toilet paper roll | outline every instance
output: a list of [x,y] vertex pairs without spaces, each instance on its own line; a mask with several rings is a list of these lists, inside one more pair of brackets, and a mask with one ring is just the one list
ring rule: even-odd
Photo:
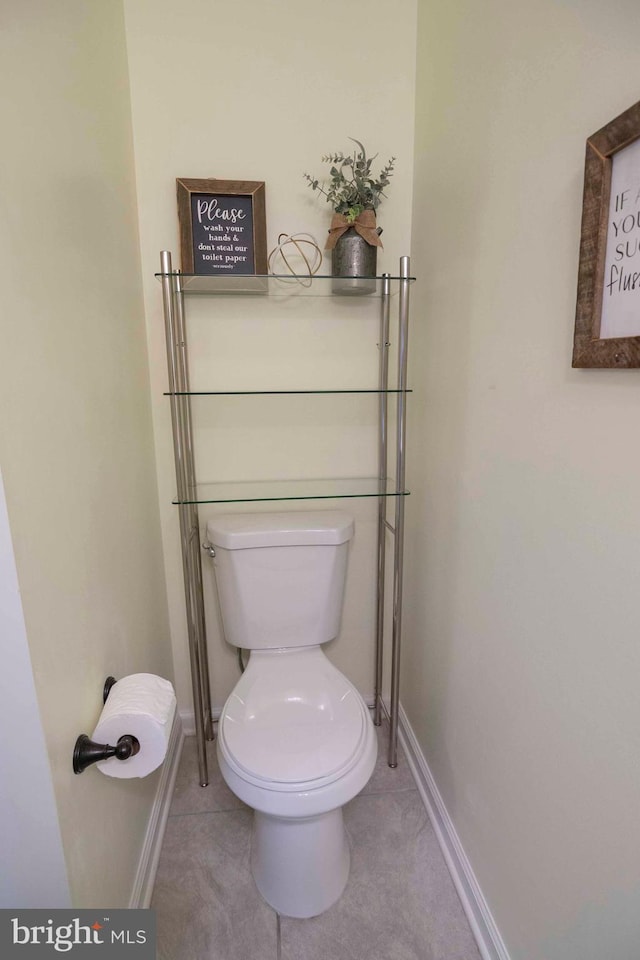
[[115,746],[122,735],[130,734],[140,742],[139,752],[125,760],[118,760],[116,756],[97,763],[97,767],[106,775],[119,778],[129,778],[144,777],[160,766],[166,754],[176,707],[176,699],[171,682],[151,674],[140,673],[127,676],[117,681],[111,689],[92,737],[95,742]]

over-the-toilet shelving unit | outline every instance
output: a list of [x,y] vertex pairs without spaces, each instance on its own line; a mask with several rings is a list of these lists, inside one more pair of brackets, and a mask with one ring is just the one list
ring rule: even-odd
[[[401,257],[399,275],[356,279],[346,284],[348,292],[336,292],[336,278],[328,276],[300,277],[298,285],[291,286],[292,276],[189,275],[173,269],[171,253],[162,251],[160,272],[156,275],[162,285],[177,494],[174,501],[178,505],[200,782],[204,786],[208,781],[206,741],[213,739],[210,687],[204,609],[198,504],[374,497],[378,499],[377,570],[377,605],[374,697],[374,722],[379,726],[383,709],[390,721],[389,766],[396,767],[397,759],[405,501],[408,492],[405,486],[406,417],[407,375],[409,300],[411,282],[409,257]],[[366,298],[379,313],[379,356],[378,385],[375,389],[283,390],[194,391],[190,389],[185,302],[190,296],[337,297],[347,313],[355,293],[359,302]],[[322,480],[221,483],[198,484],[195,470],[191,401],[192,396],[246,396],[322,394],[356,395],[366,393],[378,395],[378,469],[376,477]],[[385,606],[386,533],[393,534],[392,642],[389,710],[382,701]],[[389,385],[390,318],[392,301],[397,301],[397,373],[394,387]],[[388,397],[396,395],[395,443],[392,475],[390,479]],[[390,501],[395,505],[394,521],[389,522],[387,506]]]

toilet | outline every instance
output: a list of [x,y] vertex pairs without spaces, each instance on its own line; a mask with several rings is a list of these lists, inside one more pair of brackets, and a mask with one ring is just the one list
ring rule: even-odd
[[251,653],[248,664],[223,708],[218,727],[217,750],[220,771],[231,790],[254,810],[251,863],[254,880],[264,899],[281,915],[305,919],[322,913],[340,898],[349,877],[350,855],[341,808],[363,788],[372,774],[377,754],[377,738],[366,703],[351,682],[326,658],[321,646],[339,634],[349,544],[354,532],[353,519],[344,512],[333,511],[220,515],[206,524],[213,560],[220,608],[226,641]]

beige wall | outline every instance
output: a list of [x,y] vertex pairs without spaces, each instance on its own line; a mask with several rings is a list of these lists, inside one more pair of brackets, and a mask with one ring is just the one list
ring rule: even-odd
[[506,0],[431,2],[420,3],[413,256],[420,283],[414,300],[421,313],[412,333],[414,402],[411,430],[405,662],[403,702],[513,960],[633,960],[640,944],[640,857],[637,820],[640,798],[638,677],[640,673],[638,582],[640,539],[638,424],[639,371],[571,371],[571,361],[585,138],[638,100],[640,10],[633,0],[514,3]]
[[[276,5],[253,0],[238,5],[212,0],[133,0],[125,4],[131,84],[142,259],[163,536],[177,684],[181,709],[191,709],[177,512],[170,502],[175,492],[168,400],[162,396],[167,380],[160,286],[154,279],[161,249],[173,250],[175,266],[179,265],[175,177],[265,180],[269,250],[281,232],[311,231],[324,246],[331,210],[304,182],[302,172],[325,173],[321,155],[349,147],[349,135],[361,140],[384,161],[396,154],[397,172],[380,213],[385,248],[378,267],[397,271],[399,256],[408,252],[412,185],[416,0],[396,2],[392,17],[381,0],[328,0],[320,5],[306,0],[284,0]],[[377,372],[377,314],[365,316],[361,304],[353,303],[346,318],[337,315],[330,302],[314,300],[267,315],[264,303],[191,303],[189,327],[193,387],[243,388],[375,384]],[[194,404],[200,479],[238,479],[367,474],[375,460],[375,406],[322,399],[308,402],[204,400]],[[373,548],[374,505],[351,502],[348,508],[355,512],[358,532],[352,551],[343,636],[330,653],[367,695],[372,691]],[[235,654],[220,638],[209,566],[205,565],[214,704],[220,707],[238,678]]]
[[3,96],[0,101],[2,209],[0,220],[0,261],[3,267],[2,349],[0,353],[0,453],[30,651],[74,906],[128,905],[158,774],[141,781],[110,780],[93,769],[77,778],[71,768],[72,748],[79,733],[92,731],[100,711],[104,677],[146,671],[172,676],[161,558],[138,247],[124,26],[121,3],[31,0],[25,4],[4,5],[0,43]]
[[[412,374],[403,702],[513,960],[636,960],[640,889],[637,846],[638,768],[637,452],[634,437],[638,372],[570,370],[585,137],[637,99],[639,14],[634,2],[421,1],[420,12],[413,265],[421,280],[413,294]],[[413,142],[415,0],[386,7],[377,1],[244,3],[241,15],[228,3],[125,0],[141,254],[138,248],[124,29],[120,5],[32,0],[3,16],[0,56],[4,82],[0,257],[5,269],[3,335],[10,348],[0,352],[0,451],[30,649],[74,904],[127,903],[157,779],[114,783],[92,771],[74,778],[69,761],[75,736],[95,723],[104,676],[146,670],[171,676],[164,578],[180,706],[190,701],[169,421],[159,287],[153,277],[162,247],[178,253],[175,176],[265,179],[269,246],[281,230],[325,233],[330,211],[303,184],[301,171],[321,172],[320,155],[347,146],[350,134],[399,163],[382,215],[385,246],[380,268],[394,270],[398,255],[409,252]],[[334,377],[369,378],[377,360],[369,319],[355,306],[347,329],[328,304],[315,303],[294,315],[285,311],[265,333],[264,317],[230,307],[213,322],[195,309],[202,342],[193,375],[287,385],[320,374],[306,359],[308,337]],[[268,427],[268,411],[240,408],[198,414],[206,470],[217,476],[256,468],[249,451],[260,442],[262,476],[298,466],[287,454],[318,415],[320,433],[302,449],[336,471],[366,460],[372,412],[354,407],[342,447],[329,446],[344,410],[276,410],[283,432]],[[330,653],[367,694],[371,691],[370,604],[372,508],[355,504],[359,532],[352,559],[344,641]],[[237,675],[233,656],[218,636],[209,581],[215,699],[219,706]],[[154,472],[149,390],[158,463]],[[230,442],[219,424],[233,425]]]

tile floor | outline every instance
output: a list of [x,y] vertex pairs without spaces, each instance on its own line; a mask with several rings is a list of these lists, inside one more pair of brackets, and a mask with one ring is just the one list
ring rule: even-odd
[[204,789],[198,783],[195,738],[186,738],[157,873],[152,903],[158,918],[158,960],[479,960],[480,956],[421,800],[403,755],[394,771],[386,765],[387,726],[379,728],[379,755],[376,769],[366,788],[345,808],[345,821],[352,848],[351,875],[342,899],[320,917],[300,921],[279,916],[259,897],[249,870],[251,811],[228,790],[218,771],[214,743],[208,744],[211,783]]

